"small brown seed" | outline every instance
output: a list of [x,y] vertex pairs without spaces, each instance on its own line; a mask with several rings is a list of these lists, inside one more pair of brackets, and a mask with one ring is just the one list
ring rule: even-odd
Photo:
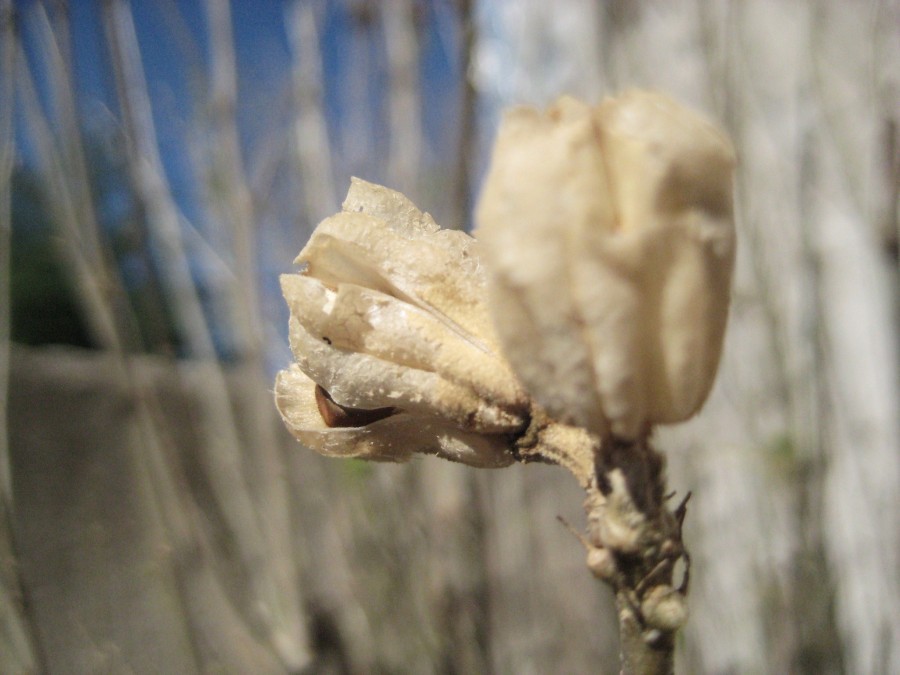
[[365,409],[346,407],[335,402],[331,396],[324,388],[317,384],[315,390],[315,396],[318,409],[323,420],[328,428],[363,427],[396,414],[398,410],[393,407],[385,407],[373,409]]

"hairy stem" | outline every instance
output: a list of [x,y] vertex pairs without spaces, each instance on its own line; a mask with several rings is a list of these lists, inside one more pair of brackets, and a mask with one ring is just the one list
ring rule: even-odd
[[[671,495],[666,494],[665,458],[650,446],[648,435],[633,441],[610,438],[600,439],[582,430],[557,424],[544,419],[520,439],[518,453],[523,461],[543,460],[562,465],[574,474],[586,491],[585,509],[588,522],[587,537],[575,532],[587,549],[587,563],[594,575],[609,584],[615,592],[620,631],[621,671],[624,675],[667,675],[673,672],[675,635],[687,619],[685,598],[689,579],[689,557],[682,541],[682,529],[689,493],[673,511],[668,504]],[[685,567],[682,577],[676,584],[675,573],[679,562]]]
[[[688,496],[672,511],[668,505],[664,457],[654,449],[645,436],[631,443],[610,438],[601,442],[595,456],[594,483],[589,487],[587,500],[589,563],[593,572],[612,586],[616,594],[622,659],[622,673],[629,675],[673,673],[675,633],[687,620],[685,597],[689,580],[688,555],[682,541],[682,528]],[[675,586],[676,563],[684,562],[684,578]]]
[[656,641],[648,642],[645,637],[645,629],[631,606],[626,592],[619,592],[616,598],[619,626],[621,671],[622,675],[668,675],[674,672],[674,633],[663,635]]

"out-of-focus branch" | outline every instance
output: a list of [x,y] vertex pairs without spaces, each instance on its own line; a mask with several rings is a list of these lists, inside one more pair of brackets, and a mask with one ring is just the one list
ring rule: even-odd
[[413,4],[410,0],[395,0],[380,5],[388,63],[389,80],[388,103],[388,116],[390,132],[390,145],[387,174],[392,187],[413,195],[417,192],[416,187],[420,162],[422,141],[422,128],[418,82],[417,40]]
[[273,631],[272,643],[284,663],[293,671],[308,663],[309,656],[291,541],[292,535],[287,487],[284,477],[284,463],[276,436],[274,411],[268,395],[263,365],[264,349],[263,326],[258,285],[256,232],[257,226],[251,192],[243,167],[236,117],[237,95],[237,76],[229,2],[221,0],[207,0],[207,14],[210,28],[211,78],[210,104],[214,152],[208,170],[221,177],[214,184],[219,185],[224,194],[213,196],[211,207],[217,208],[221,220],[229,223],[236,264],[237,287],[233,304],[238,310],[230,328],[237,333],[248,373],[249,393],[247,426],[256,445],[245,465],[254,468],[260,488],[253,493],[261,531],[267,545],[268,563],[274,581],[275,601],[271,607],[269,621]]
[[884,252],[895,264],[900,263],[900,130],[900,120],[893,118],[885,120],[883,125],[884,149],[884,157],[883,161],[886,189],[886,198],[880,231]]
[[255,214],[250,190],[245,175],[236,120],[237,76],[229,3],[218,0],[207,0],[206,4],[210,41],[210,73],[209,114],[212,135],[211,156],[205,168],[212,178],[207,181],[210,207],[230,233],[234,256],[236,284],[231,288],[233,315],[229,328],[236,334],[238,349],[242,357],[257,361],[262,355],[262,318],[259,311],[259,298]]
[[98,346],[120,351],[121,343],[117,322],[105,290],[108,286],[102,277],[102,267],[96,264],[96,256],[88,252],[92,246],[84,240],[83,229],[79,224],[84,212],[79,212],[76,198],[73,194],[69,173],[56,143],[49,123],[37,97],[34,81],[22,47],[18,44],[18,79],[20,100],[26,111],[25,118],[31,129],[30,137],[34,140],[38,168],[54,197],[50,202],[54,223],[59,230],[58,251],[67,271],[71,274],[77,297],[85,316],[91,336]]
[[293,120],[295,157],[300,176],[306,221],[312,225],[338,209],[338,203],[334,187],[330,145],[327,126],[323,110],[322,71],[319,41],[314,8],[311,3],[297,0],[291,4],[286,21],[293,58],[292,69],[294,96],[294,111]]
[[75,256],[81,259],[80,268],[86,283],[97,289],[92,300],[82,300],[82,305],[90,304],[89,315],[105,316],[101,346],[117,350],[139,348],[140,340],[139,331],[110,247],[104,240],[92,193],[93,177],[88,165],[71,69],[70,30],[68,7],[64,5],[58,8],[50,20],[43,4],[37,3],[29,13],[30,23],[38,40],[45,60],[54,117],[50,121],[38,105],[36,96],[30,95],[32,110],[41,117],[42,138],[37,141],[46,145],[44,167],[45,177],[49,170],[57,172],[50,182],[60,188],[59,193],[66,195],[62,212],[56,204],[57,214],[56,224],[70,233],[65,237],[63,258],[71,260]]
[[40,42],[42,54],[48,65],[47,69],[55,108],[56,121],[59,126],[58,145],[61,160],[69,174],[73,205],[78,217],[76,223],[86,256],[93,267],[105,268],[104,258],[104,247],[90,189],[90,179],[76,104],[71,69],[66,64],[72,61],[68,50],[69,24],[67,11],[61,10],[56,13],[56,31],[52,26],[42,3],[37,3],[31,14],[33,19],[30,23],[36,30]]
[[78,124],[71,79],[52,28],[42,5],[37,3],[28,13],[48,64],[47,72],[50,93],[55,105],[56,120],[61,128],[59,141],[53,131],[47,114],[39,103],[33,75],[22,47],[14,35],[12,40],[19,52],[19,91],[36,149],[38,167],[54,198],[50,202],[54,223],[58,230],[58,251],[71,277],[92,337],[98,346],[119,351],[123,345],[123,321],[113,310],[112,295],[119,290],[117,279],[112,273],[100,239],[99,228],[91,197],[90,181]]
[[0,0],[0,627],[0,651],[3,667],[11,672],[35,672],[39,671],[38,654],[24,608],[22,584],[18,570],[16,550],[12,525],[13,499],[9,446],[7,409],[9,386],[10,338],[11,185],[11,177],[15,154],[13,121],[15,104],[14,85],[17,44],[15,11],[11,0]]
[[[166,291],[173,308],[184,343],[198,362],[195,383],[200,392],[202,441],[199,445],[199,455],[213,494],[216,508],[221,511],[229,539],[233,542],[241,573],[247,581],[246,608],[253,623],[277,650],[288,668],[297,669],[306,662],[307,656],[295,595],[285,591],[281,557],[272,561],[263,514],[254,502],[245,473],[245,465],[224,377],[217,361],[211,330],[206,321],[198,292],[191,275],[188,257],[183,245],[179,214],[168,185],[158,150],[150,103],[130,7],[124,0],[109,0],[103,4],[103,15],[128,141],[128,165],[135,191],[146,208],[154,244],[157,248]],[[224,106],[230,105],[229,76],[220,74]],[[238,197],[236,208],[246,213],[249,208],[249,197]],[[236,132],[231,138],[231,153],[237,153]],[[236,216],[238,225],[246,229],[250,225]],[[234,180],[244,184],[238,175]]]
[[11,508],[12,492],[8,448],[7,401],[9,381],[10,302],[11,221],[11,178],[15,152],[13,129],[15,60],[16,53],[15,18],[11,0],[0,0],[0,34],[2,38],[0,45],[0,499],[6,508]]
[[213,361],[216,356],[214,344],[192,276],[180,232],[178,211],[173,201],[157,146],[151,107],[144,79],[140,54],[130,9],[124,0],[107,0],[103,5],[103,16],[127,137],[128,165],[135,191],[146,208],[154,245],[158,248],[162,282],[176,318],[177,329],[189,353],[198,358]]
[[472,205],[472,163],[475,157],[477,140],[476,125],[476,109],[477,96],[471,72],[472,58],[475,42],[475,25],[472,15],[472,0],[459,0],[459,18],[462,37],[460,47],[460,68],[461,82],[460,125],[457,162],[454,182],[453,227],[463,228],[466,226]]
[[[217,561],[217,551],[209,530],[207,516],[194,500],[179,458],[172,456],[172,448],[166,433],[157,422],[163,415],[158,408],[158,402],[144,390],[137,406],[135,443],[157,507],[162,515],[171,549],[170,559],[175,573],[181,600],[190,623],[194,651],[198,661],[206,667],[226,664],[237,672],[281,673],[288,664],[272,655],[273,635],[261,636],[249,626],[246,618],[236,608],[217,572],[221,569],[221,561]],[[204,396],[202,383],[209,381],[209,365],[200,363],[196,372],[188,372],[186,380],[199,380],[197,399]],[[263,562],[259,561],[260,571],[254,571],[257,576],[264,576]],[[261,584],[251,582],[251,592],[258,591]],[[271,603],[270,598],[256,596],[260,603]],[[284,593],[289,597],[292,591],[288,588]]]

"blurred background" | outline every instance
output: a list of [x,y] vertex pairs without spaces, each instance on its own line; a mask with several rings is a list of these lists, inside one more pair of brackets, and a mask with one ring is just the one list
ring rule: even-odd
[[445,227],[468,228],[498,115],[514,102],[545,105],[564,92],[594,101],[629,86],[655,87],[702,111],[729,130],[737,147],[738,266],[725,354],[715,391],[700,416],[656,437],[668,457],[671,489],[693,492],[685,535],[693,557],[689,624],[679,637],[679,673],[900,673],[900,286],[898,248],[900,78],[900,1],[585,0],[193,0],[0,1],[0,673],[615,673],[619,667],[612,595],[585,569],[583,547],[555,518],[582,525],[581,492],[565,471],[543,465],[479,472],[429,458],[398,466],[323,459],[287,438],[271,402],[272,373],[290,361],[278,282],[318,221],[338,209],[352,174],[402,191]]

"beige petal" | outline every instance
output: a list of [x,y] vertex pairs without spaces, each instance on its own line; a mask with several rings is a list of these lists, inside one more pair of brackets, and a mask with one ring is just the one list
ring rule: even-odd
[[400,235],[410,239],[419,238],[438,232],[440,228],[429,214],[421,212],[406,196],[399,192],[352,176],[350,187],[341,209],[349,213],[365,213],[385,222]]
[[502,407],[527,411],[528,401],[511,370],[504,360],[469,340],[463,339],[430,313],[381,292],[349,284],[340,284],[334,292],[316,279],[299,275],[284,275],[281,280],[284,294],[293,313],[308,332],[339,349],[365,353],[402,366],[434,372],[450,382],[470,389],[476,394]]
[[275,390],[276,405],[288,429],[300,442],[323,455],[386,461],[406,461],[415,453],[435,454],[444,458],[478,467],[502,467],[513,463],[513,458],[503,437],[464,432],[433,420],[402,413],[375,422],[364,427],[348,428],[329,428],[323,421],[315,400],[315,383],[305,375],[297,365],[292,365],[289,369],[281,371],[276,377]]
[[350,283],[380,291],[405,301],[431,313],[456,333],[479,344],[486,349],[496,348],[496,340],[483,298],[485,280],[479,266],[476,242],[463,232],[442,231],[413,238],[405,237],[384,221],[364,213],[340,213],[320,223],[307,245],[297,258],[297,262],[307,264],[305,274],[333,287],[340,283]]
[[463,429],[495,433],[509,433],[519,430],[524,424],[521,416],[485,400],[466,387],[449,382],[434,372],[411,368],[364,353],[341,349],[308,332],[295,315],[289,322],[290,342],[298,365],[306,374],[330,393],[336,402],[354,408],[375,408],[394,406],[412,414],[435,417]]

